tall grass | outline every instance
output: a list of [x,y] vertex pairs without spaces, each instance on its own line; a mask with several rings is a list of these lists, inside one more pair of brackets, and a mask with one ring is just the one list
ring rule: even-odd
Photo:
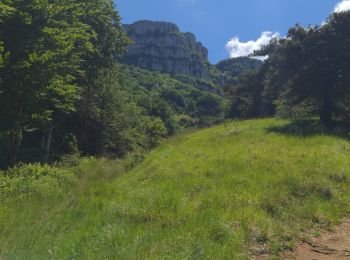
[[144,161],[131,170],[127,170],[127,162],[87,159],[69,170],[76,178],[75,184],[63,189],[59,196],[6,198],[0,207],[0,259],[148,259],[248,259],[253,254],[263,254],[278,255],[281,251],[292,249],[298,239],[311,227],[326,228],[338,223],[350,212],[350,143],[344,139],[315,133],[304,137],[284,134],[280,131],[270,131],[287,125],[287,121],[271,119],[231,123],[179,136],[165,142],[147,156]]

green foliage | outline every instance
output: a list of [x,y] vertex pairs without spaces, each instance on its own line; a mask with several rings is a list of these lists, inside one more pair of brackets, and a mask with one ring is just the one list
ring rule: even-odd
[[235,118],[235,117],[244,118],[250,118],[259,116],[261,113],[262,102],[261,91],[261,86],[260,82],[261,78],[261,74],[260,71],[250,71],[240,77],[240,81],[238,86],[233,89],[231,89],[230,94],[232,98],[232,102],[230,110],[230,117]]
[[251,70],[256,70],[260,68],[263,64],[263,62],[259,60],[250,58],[251,57],[240,57],[238,58],[233,58],[224,60],[215,65],[216,68],[219,72],[217,76],[219,80],[223,82],[225,88],[231,88],[234,86],[238,85],[239,81],[239,77],[243,74],[248,72]]
[[296,106],[291,106],[286,99],[279,99],[275,102],[276,108],[276,115],[282,118],[290,118],[292,119],[299,120],[303,118],[306,118],[313,114],[317,109],[317,105],[316,105],[311,102],[305,101],[300,103]]
[[[114,8],[113,2],[108,0],[88,1],[41,1],[3,0],[0,7],[0,57],[0,102],[1,131],[9,135],[8,149],[10,164],[15,164],[21,151],[25,150],[23,144],[31,143],[42,150],[42,161],[48,161],[52,141],[63,140],[72,135],[71,128],[60,132],[60,136],[54,136],[55,129],[66,123],[72,113],[86,111],[76,102],[83,100],[80,104],[86,104],[89,100],[88,92],[91,96],[104,91],[100,84],[96,83],[103,71],[108,69],[113,70],[118,56],[122,53],[128,41],[121,27],[119,15]],[[102,116],[107,121],[109,111],[104,111]],[[68,135],[62,137],[63,132]],[[114,78],[117,82],[121,79]]]
[[220,97],[212,94],[205,94],[198,98],[196,104],[198,116],[200,118],[199,123],[200,126],[208,126],[212,124],[216,124],[221,122],[225,119],[227,107],[226,109],[226,103],[224,103]]
[[162,138],[173,135],[185,127],[194,127],[215,124],[223,121],[227,113],[227,102],[221,89],[224,80],[223,73],[228,77],[230,73],[237,74],[249,67],[259,66],[254,61],[244,59],[226,62],[224,68],[217,69],[209,64],[205,64],[210,71],[206,79],[185,75],[169,75],[118,64],[127,46],[130,42],[123,30],[120,17],[111,0],[89,0],[43,1],[3,0],[0,7],[0,141],[2,145],[0,153],[1,167],[16,165],[17,161],[28,162],[52,162],[67,154],[124,156],[131,152],[152,148],[159,143]]
[[62,120],[62,116],[75,110],[75,103],[79,96],[79,87],[76,82],[77,78],[84,73],[82,66],[82,59],[85,54],[93,51],[93,46],[91,42],[95,35],[89,26],[82,21],[84,15],[82,5],[75,1],[54,2],[48,1],[23,1],[5,0],[4,3],[14,10],[8,15],[1,16],[0,35],[5,53],[9,56],[5,65],[0,70],[0,76],[2,80],[3,90],[0,96],[2,122],[14,138],[11,159],[11,165],[16,162],[18,152],[22,142],[24,132],[38,130],[45,132],[49,129],[51,133],[47,135],[47,149],[49,151],[52,128]]
[[152,148],[156,146],[160,143],[160,140],[168,135],[168,130],[161,119],[159,118],[150,118],[149,120],[145,122],[146,134],[147,138],[146,143],[147,141],[147,145],[146,147]]
[[236,77],[240,76],[243,73],[247,72],[247,70],[255,70],[261,67],[263,63],[262,61],[248,57],[240,57],[238,58],[233,58],[224,60],[218,63],[216,66],[217,69],[223,72],[228,72],[231,76]]
[[[349,65],[349,57],[350,53],[347,47],[350,42],[349,26],[350,12],[332,13],[324,25],[305,28],[299,25],[290,29],[286,38],[275,40],[255,54],[260,55],[268,55],[268,59],[256,75],[248,75],[240,79],[240,92],[234,96],[234,103],[239,99],[245,98],[251,107],[257,106],[256,112],[248,116],[256,116],[273,115],[276,111],[279,115],[293,117],[305,117],[305,115],[318,115],[322,123],[328,127],[335,127],[338,123],[349,124],[349,96],[347,88],[350,82]],[[250,96],[252,87],[258,98]]]
[[182,127],[214,124],[223,121],[226,111],[226,105],[227,101],[220,95],[216,94],[214,83],[212,82],[186,75],[178,75],[171,77],[169,75],[140,69],[136,67],[128,66],[124,66],[125,78],[125,83],[138,101],[139,105],[147,110],[150,115],[160,117],[167,128],[170,135],[174,134],[178,130],[179,126]]
[[26,165],[18,166],[0,173],[0,194],[1,202],[3,203],[8,200],[13,201],[14,198],[17,202],[24,199],[34,199],[45,200],[50,198],[62,196],[65,194],[62,192],[72,186],[76,180],[71,172],[63,168],[52,167],[47,165],[31,164]]
[[[1,69],[0,73],[3,80],[4,90],[1,103],[5,106],[8,116],[7,120],[15,119],[14,124],[18,128],[23,128],[27,125],[34,128],[37,121],[50,122],[57,113],[74,111],[74,101],[78,98],[77,86],[74,82],[77,76],[82,73],[81,67],[81,59],[83,54],[93,50],[90,40],[95,36],[87,25],[81,22],[82,10],[80,5],[74,1],[51,3],[47,1],[3,1],[15,10],[8,15],[4,17],[0,27],[1,38],[3,39],[5,52],[10,53],[9,63]],[[24,91],[30,86],[31,91]],[[26,84],[22,82],[24,77]]]

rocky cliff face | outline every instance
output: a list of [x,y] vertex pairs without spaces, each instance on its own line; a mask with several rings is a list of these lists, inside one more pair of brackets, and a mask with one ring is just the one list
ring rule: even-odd
[[134,43],[130,45],[124,59],[125,64],[134,65],[146,69],[159,71],[174,74],[186,74],[205,78],[208,77],[208,73],[210,65],[208,61],[208,50],[199,42],[197,42],[196,37],[191,33],[182,33],[176,25],[168,22],[139,21],[129,25],[124,25],[125,30]]

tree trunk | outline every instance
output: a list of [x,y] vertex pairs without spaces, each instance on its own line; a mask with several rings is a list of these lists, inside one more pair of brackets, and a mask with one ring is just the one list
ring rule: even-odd
[[22,143],[23,135],[23,130],[21,129],[17,129],[14,134],[12,140],[10,155],[9,162],[10,167],[12,167],[16,165],[17,163],[17,159],[19,150]]
[[325,101],[321,108],[320,115],[320,121],[327,127],[331,127],[333,123],[332,118],[332,106],[331,102]]
[[46,139],[46,132],[44,132],[42,137],[41,144],[41,151],[44,152]]
[[43,163],[47,163],[49,160],[51,145],[53,131],[54,127],[52,125],[47,131],[47,132],[44,136],[44,137],[46,140],[44,147],[44,150]]

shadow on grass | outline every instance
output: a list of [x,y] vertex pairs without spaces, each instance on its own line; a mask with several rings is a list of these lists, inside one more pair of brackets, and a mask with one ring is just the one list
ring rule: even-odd
[[325,127],[318,119],[300,119],[298,120],[294,120],[287,124],[280,126],[274,126],[267,128],[267,131],[270,132],[276,133],[293,136],[304,137],[312,136],[317,135],[326,135],[339,137],[345,139],[350,140],[349,129],[345,126],[336,122],[332,128]]

